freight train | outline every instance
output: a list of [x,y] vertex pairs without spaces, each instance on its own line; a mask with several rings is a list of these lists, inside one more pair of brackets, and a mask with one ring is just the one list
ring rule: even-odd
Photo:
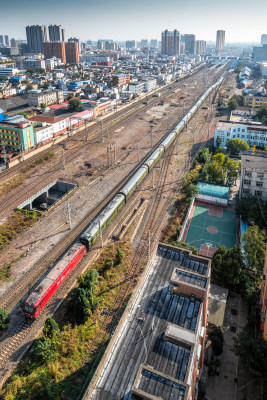
[[83,233],[79,239],[80,243],[73,244],[35,288],[23,304],[23,311],[25,316],[34,320],[39,313],[65,279],[81,259],[92,246],[99,236],[101,231],[103,232],[119,211],[125,204],[136,189],[173,142],[177,136],[187,124],[209,95],[215,88],[221,84],[223,77],[208,89],[199,99],[189,111],[167,136],[161,142],[153,153],[147,159],[144,163],[134,174],[129,180],[118,192],[113,198],[94,219]]

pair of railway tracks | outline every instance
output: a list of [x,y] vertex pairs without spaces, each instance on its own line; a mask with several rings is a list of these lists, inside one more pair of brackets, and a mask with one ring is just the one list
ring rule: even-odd
[[[27,185],[27,187],[19,193],[14,196],[11,192],[9,197],[2,203],[0,201],[0,212],[4,210],[8,206],[16,205],[18,199],[20,199],[20,202],[24,200],[23,195],[28,197],[32,189],[37,188],[40,184],[43,188],[44,182],[44,178],[47,183],[50,177],[57,171],[61,170],[63,167],[62,161],[58,161],[53,167],[50,171],[45,174],[45,179],[43,176],[36,180],[31,184]],[[70,154],[66,155],[65,160],[65,165],[71,162],[81,154],[88,148],[94,144],[99,141],[99,135],[96,127],[92,132],[90,137],[90,141],[83,141],[82,146],[78,145],[73,148],[69,149]],[[113,123],[113,116],[107,117],[110,119],[111,117],[111,124],[105,129],[108,131],[111,129],[115,130],[118,127],[123,123],[125,123],[129,120],[133,119],[140,111],[144,112],[145,110],[150,108],[154,103],[158,101],[158,99],[151,102],[145,107],[141,104],[139,104],[140,107],[136,111],[134,115],[133,115],[131,110],[127,110],[126,116],[124,113],[123,120]],[[19,169],[22,165],[17,165],[15,168]],[[5,173],[4,171],[0,176],[0,180]],[[78,140],[78,135],[77,133],[74,138]],[[35,160],[32,159],[27,161],[31,163]],[[136,103],[130,107],[132,108],[136,107]],[[83,136],[85,134],[82,132],[79,136]],[[169,92],[169,88],[164,91]],[[179,86],[179,82],[178,84],[173,86]],[[40,154],[35,157],[40,157]],[[60,145],[57,146],[61,147]]]
[[[57,246],[57,252],[48,260],[51,262],[58,258],[58,252],[61,255],[79,234],[88,224],[93,217],[99,213],[99,212],[110,200],[118,190],[120,186],[124,185],[129,178],[128,175],[110,194],[106,200],[105,205],[101,204],[99,206],[94,212],[89,214],[88,218],[83,221],[82,226],[78,227],[72,231],[72,233],[68,238],[68,240],[64,239],[64,245],[60,246]],[[137,275],[140,264],[146,256],[146,246],[143,245],[136,253],[132,268],[130,272],[126,277],[125,282],[129,282],[130,286],[122,289],[114,303],[118,305],[122,305],[128,294],[134,277]],[[16,339],[11,340],[6,346],[4,350],[5,360],[8,355],[9,349],[19,345],[19,344],[24,337],[23,333],[24,331],[29,332],[31,326],[26,327],[23,325],[19,328],[18,326],[16,333],[12,336]],[[155,217],[151,216],[150,220],[147,224],[153,224],[155,232],[155,225],[158,229],[167,209],[163,208],[162,209],[157,220],[157,224],[155,224]],[[164,180],[164,173],[166,177],[169,161],[168,163],[169,157],[167,152],[163,162],[164,166],[163,170],[166,171],[161,173],[161,184]],[[108,325],[115,327],[118,315],[115,319],[109,314],[107,318],[113,323]],[[142,160],[135,168],[131,175],[132,176],[139,167],[143,164],[144,160]],[[154,202],[153,209],[153,213],[149,215],[156,215],[157,207]],[[158,142],[150,151],[146,158],[151,154],[158,145]],[[156,203],[160,202],[160,190],[155,198],[157,199]],[[13,302],[18,296],[18,292],[13,292]],[[42,266],[47,265],[47,256],[46,256],[42,265]],[[159,187],[162,193],[164,185],[160,184]],[[8,297],[6,303],[10,303],[10,297]],[[168,150],[168,153],[173,147],[173,143]],[[122,313],[123,308],[119,306],[119,309]],[[25,281],[20,284],[24,286]],[[32,284],[32,274],[30,277]],[[146,224],[146,226],[145,232],[148,229]],[[11,304],[12,302],[12,294],[11,296]],[[154,236],[151,236],[152,241]],[[40,270],[37,274],[40,275]],[[169,132],[165,136],[173,129],[171,128]],[[160,139],[161,142],[164,139]]]

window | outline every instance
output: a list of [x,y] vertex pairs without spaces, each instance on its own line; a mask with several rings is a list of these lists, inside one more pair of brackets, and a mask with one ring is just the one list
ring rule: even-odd
[[246,135],[241,135],[241,138],[244,138],[245,136]]
[[257,181],[256,184],[256,186],[261,188],[263,186],[263,182],[261,182]]
[[251,181],[250,180],[246,180],[245,178],[244,183],[246,185],[250,185],[251,183]]
[[242,129],[242,132],[245,132],[245,129]]
[[258,197],[262,197],[262,191],[255,191],[255,195]]
[[250,196],[250,190],[248,189],[244,189],[243,191],[243,195],[246,196]]
[[240,138],[240,135],[238,133],[237,138]]
[[257,176],[258,178],[263,179],[264,178],[264,174],[262,173],[258,173]]

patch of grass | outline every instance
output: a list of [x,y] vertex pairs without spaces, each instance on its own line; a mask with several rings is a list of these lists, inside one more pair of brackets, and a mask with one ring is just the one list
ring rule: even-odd
[[[87,320],[84,324],[75,325],[70,323],[70,317],[68,313],[68,299],[63,304],[57,316],[57,320],[60,330],[50,342],[56,349],[53,361],[44,362],[36,361],[33,356],[34,352],[28,352],[18,366],[0,394],[4,400],[45,399],[49,398],[60,399],[76,400],[84,383],[88,384],[94,373],[110,340],[111,334],[104,331],[102,327],[103,317],[101,313],[105,308],[110,309],[122,285],[131,265],[131,247],[127,241],[111,244],[102,250],[97,260],[88,266],[88,270],[96,269],[99,273],[99,283],[95,288],[95,295],[98,301],[98,308]],[[125,254],[118,264],[106,263],[106,260],[115,259],[119,249]],[[118,309],[122,312],[131,296],[131,291],[123,305],[118,305]]]
[[30,164],[24,168],[22,169],[22,173],[25,173],[39,165],[46,161],[48,161],[52,159],[55,155],[56,154],[52,151],[49,151],[48,153],[43,156],[38,158]]
[[15,176],[15,177],[8,180],[2,184],[0,186],[0,194],[3,195],[5,194],[12,189],[22,183],[23,179],[23,177],[21,176]]
[[[20,233],[24,231],[31,226],[40,219],[42,213],[37,213],[34,211],[30,211],[26,210],[16,209],[16,211],[8,217],[6,222],[0,226],[0,251],[2,251],[8,246],[12,239],[13,239]],[[23,258],[26,255],[22,255]]]
[[164,230],[162,236],[161,241],[168,244],[172,244],[175,241],[177,241],[179,235],[181,230],[181,226],[184,220],[188,208],[188,204],[186,202],[186,198],[184,194],[180,194],[173,207],[172,208],[172,216],[170,219],[168,224]]

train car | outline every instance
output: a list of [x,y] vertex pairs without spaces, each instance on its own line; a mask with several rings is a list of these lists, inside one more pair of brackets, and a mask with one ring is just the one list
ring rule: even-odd
[[119,193],[124,195],[126,200],[126,202],[136,188],[143,180],[148,173],[148,168],[146,165],[142,165],[138,170],[120,191]]
[[35,319],[38,314],[56,291],[65,279],[85,254],[87,250],[85,246],[78,243],[74,243],[57,263],[54,266],[44,278],[37,286],[26,300],[24,303],[23,308],[24,315],[28,318]]
[[166,151],[170,145],[175,139],[177,135],[177,133],[174,129],[161,143],[161,147],[162,146],[164,147],[164,151]]
[[155,164],[159,159],[163,153],[164,151],[164,147],[158,147],[151,155],[147,160],[144,165],[146,165],[148,168],[149,172],[150,172]]
[[80,238],[80,242],[89,250],[92,246],[100,234],[100,225],[101,227],[101,231],[105,231],[104,230],[120,209],[125,203],[125,195],[118,193],[108,204],[94,219]]

